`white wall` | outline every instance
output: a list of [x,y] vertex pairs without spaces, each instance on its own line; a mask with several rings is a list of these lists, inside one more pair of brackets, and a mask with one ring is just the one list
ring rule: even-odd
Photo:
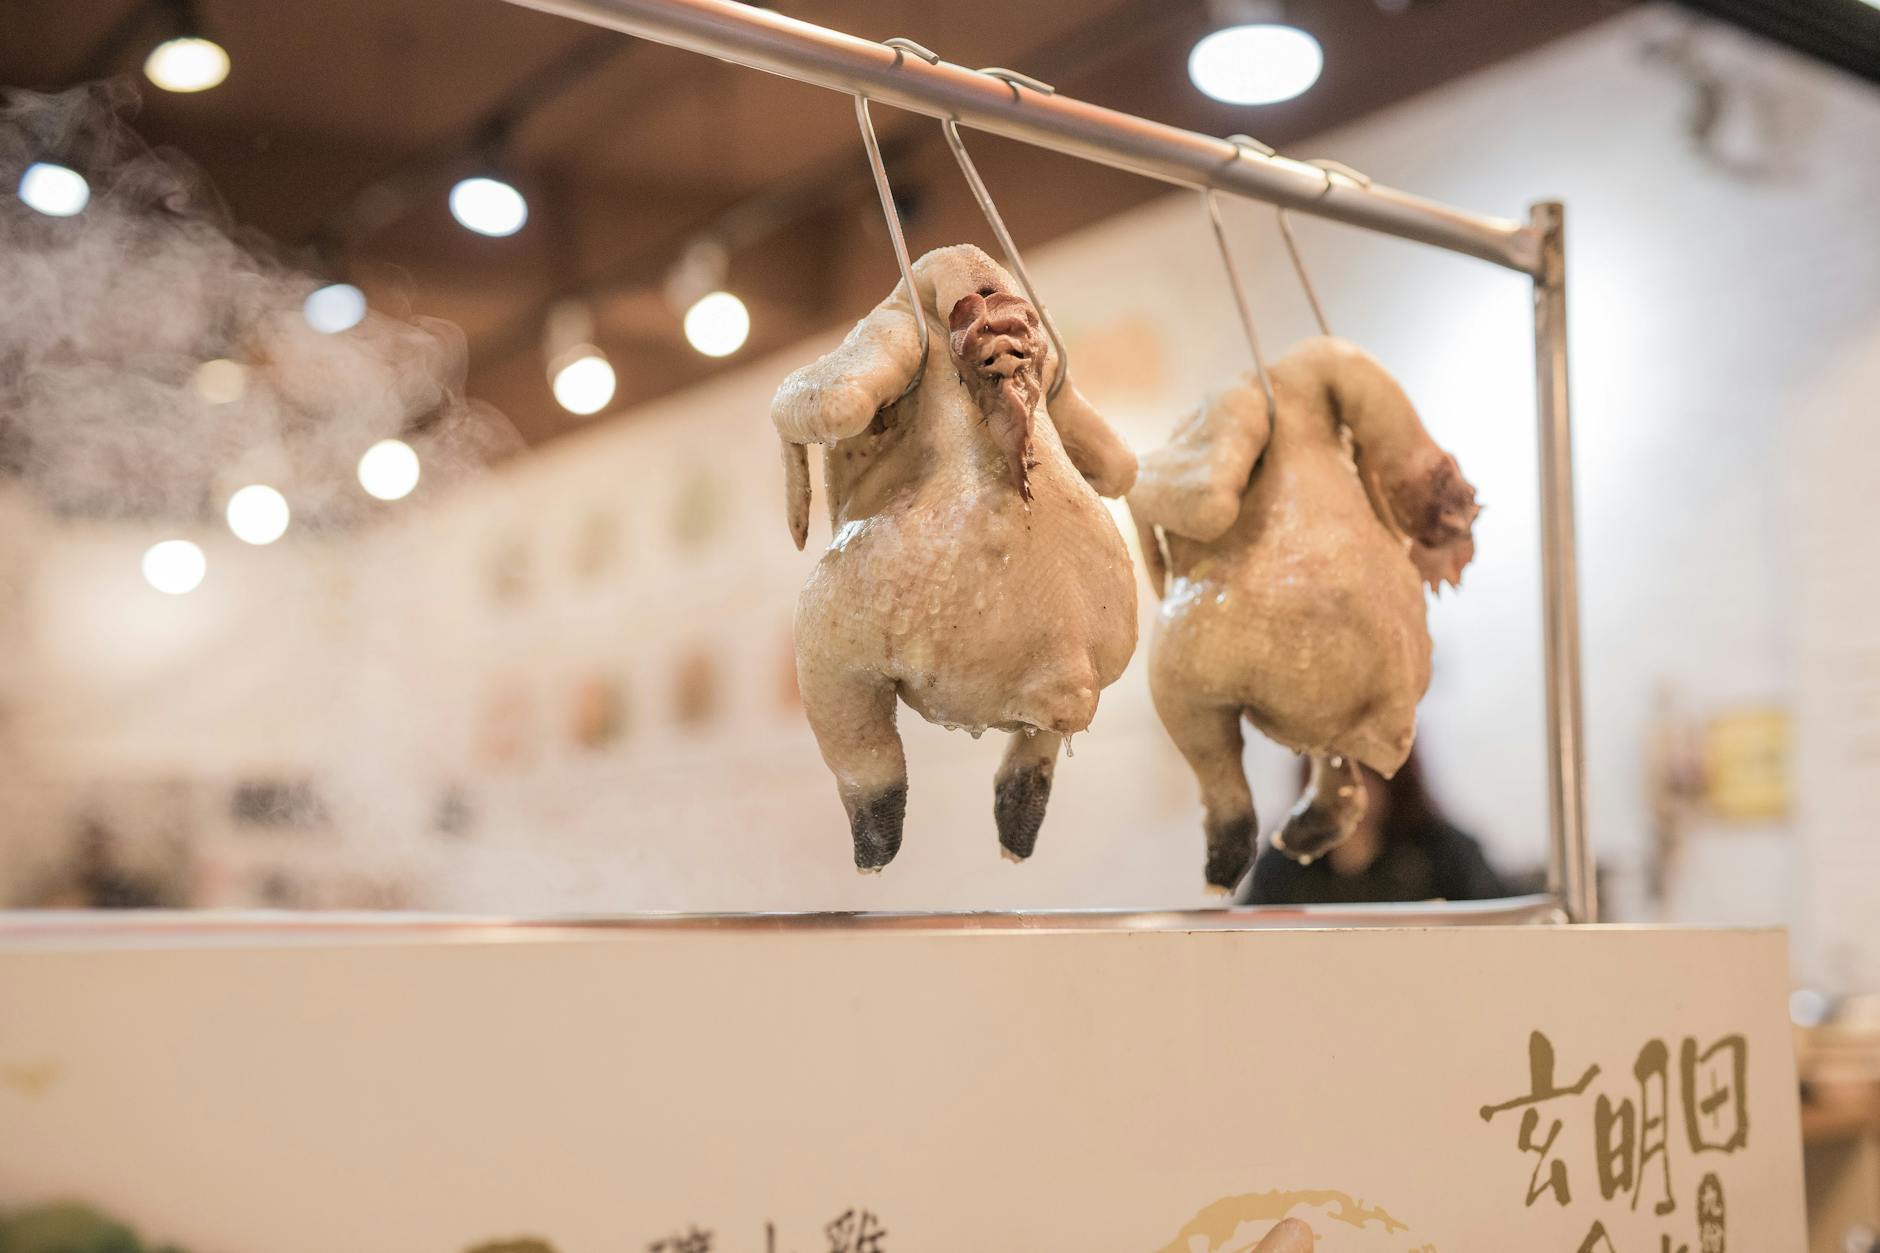
[[[1796,409],[1832,347],[1880,305],[1880,252],[1870,231],[1880,162],[1864,158],[1880,107],[1869,89],[1726,33],[1711,46],[1803,116],[1784,181],[1750,184],[1700,157],[1682,134],[1689,88],[1641,49],[1675,21],[1645,10],[1312,143],[1398,187],[1515,217],[1539,197],[1567,200],[1583,573],[1591,817],[1602,858],[1618,872],[1616,908],[1635,913],[1647,825],[1643,753],[1654,692],[1670,684],[1693,712],[1794,695],[1795,568],[1782,494]],[[840,814],[803,729],[765,700],[792,593],[806,566],[783,542],[764,405],[777,378],[827,345],[818,340],[546,454],[509,482],[542,545],[564,545],[581,502],[633,484],[631,530],[659,529],[676,482],[705,460],[740,499],[730,540],[671,571],[671,551],[639,554],[660,594],[617,622],[646,681],[687,637],[713,638],[751,677],[736,721],[688,756],[683,743],[623,750],[625,786],[680,815],[636,822],[637,873],[609,902],[670,907],[951,906],[1191,903],[1200,899],[1192,785],[1151,721],[1139,665],[1106,697],[1096,728],[1064,770],[1037,862],[1020,870],[993,859],[986,793],[997,748],[913,726],[911,823],[904,859],[877,883],[848,874]],[[1482,264],[1308,220],[1297,228],[1335,328],[1373,350],[1400,375],[1439,438],[1458,452],[1489,506],[1464,592],[1433,606],[1438,673],[1424,708],[1424,745],[1441,795],[1506,865],[1536,862],[1545,830],[1531,353],[1526,281]],[[1244,350],[1196,203],[1173,195],[1030,258],[1079,361],[1082,384],[1139,446],[1153,446],[1183,405],[1245,366]],[[1687,844],[1668,915],[1690,919],[1786,920],[1797,904],[1790,837],[1779,827],[1698,829]],[[1263,209],[1231,210],[1267,341],[1281,345],[1312,329]],[[679,760],[708,780],[763,771],[764,786],[689,796],[637,777]],[[1265,815],[1274,820],[1290,798],[1290,766],[1277,752],[1255,750]],[[579,788],[585,767],[569,764],[556,790]],[[596,834],[596,874],[615,856]],[[537,611],[596,621],[562,604]],[[517,822],[533,786],[516,783]]]
[[[317,755],[367,827],[413,843],[429,899],[446,906],[524,910],[1066,907],[1201,904],[1201,841],[1192,781],[1152,718],[1140,660],[1105,697],[1095,727],[1062,768],[1037,858],[1020,867],[999,858],[988,809],[999,744],[944,733],[904,714],[912,785],[905,851],[879,879],[852,873],[840,805],[785,687],[790,607],[826,531],[819,512],[808,555],[790,548],[766,403],[781,376],[834,341],[827,335],[601,425],[460,491],[424,522],[341,556],[351,596],[313,687],[332,714]],[[1303,145],[1433,198],[1514,217],[1543,197],[1566,200],[1582,565],[1591,824],[1621,912],[1637,915],[1647,824],[1643,755],[1654,692],[1669,683],[1696,713],[1748,700],[1809,704],[1834,668],[1797,666],[1798,585],[1797,438],[1816,412],[1872,413],[1871,384],[1828,368],[1879,324],[1880,99],[1869,87],[1722,31],[1709,53],[1783,103],[1786,174],[1749,182],[1700,157],[1683,134],[1690,88],[1641,48],[1683,19],[1646,8]],[[1545,833],[1531,330],[1526,280],[1484,264],[1303,219],[1296,227],[1335,330],[1369,348],[1395,372],[1488,502],[1464,591],[1432,606],[1437,672],[1423,709],[1422,744],[1440,796],[1508,867],[1538,863]],[[1072,346],[1081,385],[1140,448],[1157,444],[1178,412],[1248,363],[1196,200],[1174,194],[1027,257]],[[1786,824],[1694,832],[1668,912],[1684,919],[1783,920],[1820,894]],[[1228,208],[1266,342],[1280,346],[1312,330],[1265,209]],[[625,680],[629,727],[616,746],[581,749],[568,731],[576,684],[596,676]],[[722,670],[723,711],[703,729],[674,725],[674,668],[699,649]],[[437,854],[424,828],[439,788],[464,785],[478,816],[469,840]],[[1293,796],[1290,760],[1265,746],[1249,754],[1269,825]],[[1809,811],[1809,846],[1839,847],[1871,795]],[[574,573],[585,529],[611,516],[621,545],[593,579]],[[690,546],[679,536],[682,501],[708,488],[719,503],[715,530]],[[488,590],[495,553],[520,550],[529,591],[498,605]],[[1852,486],[1827,531],[1872,530],[1876,509]],[[1872,425],[1845,419],[1830,458],[1872,455]],[[512,727],[525,752],[500,762],[485,745],[493,721]]]
[[1875,493],[1880,471],[1880,317],[1871,312],[1846,335],[1790,413],[1797,430],[1797,454],[1786,500],[1799,546],[1796,657],[1800,717],[1795,751],[1805,872],[1797,903],[1795,944],[1805,972],[1833,993],[1880,987],[1880,929],[1875,923],[1880,901],[1880,563],[1871,550],[1877,534]]

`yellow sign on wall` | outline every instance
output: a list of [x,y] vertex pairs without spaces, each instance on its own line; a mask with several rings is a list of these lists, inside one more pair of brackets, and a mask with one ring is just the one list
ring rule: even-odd
[[1742,821],[1768,820],[1783,817],[1788,811],[1789,718],[1786,711],[1772,706],[1746,709],[1714,718],[1706,727],[1703,742],[1705,796],[1709,807],[1718,817]]

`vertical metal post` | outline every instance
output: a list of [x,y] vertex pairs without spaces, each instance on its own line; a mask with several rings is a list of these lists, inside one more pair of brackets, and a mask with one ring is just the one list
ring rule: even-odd
[[1543,599],[1550,818],[1549,891],[1561,903],[1571,923],[1597,922],[1598,906],[1593,854],[1586,833],[1581,698],[1581,676],[1571,427],[1568,395],[1563,210],[1559,202],[1542,202],[1531,207],[1531,223],[1541,238],[1541,268],[1534,280]]

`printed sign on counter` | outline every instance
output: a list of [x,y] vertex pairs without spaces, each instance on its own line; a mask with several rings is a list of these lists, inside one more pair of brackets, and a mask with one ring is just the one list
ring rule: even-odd
[[1783,938],[1776,932],[1547,927],[1365,930],[1088,929],[1036,920],[1009,928],[467,928],[429,933],[191,931],[0,936],[0,1222],[52,1202],[81,1202],[135,1229],[144,1242],[204,1253],[978,1253],[997,1250],[1246,1253],[1289,1217],[1310,1227],[1315,1253],[1716,1253],[1802,1247],[1800,1144]]

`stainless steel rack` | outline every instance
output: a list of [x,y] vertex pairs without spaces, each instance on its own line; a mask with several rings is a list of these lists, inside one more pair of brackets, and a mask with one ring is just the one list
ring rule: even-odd
[[[1594,923],[1598,913],[1593,854],[1585,830],[1579,627],[1566,335],[1563,206],[1555,201],[1533,204],[1526,223],[1463,211],[1373,183],[1332,163],[1308,163],[1075,100],[1013,70],[971,70],[730,0],[509,0],[517,4],[970,127],[1182,186],[1231,194],[1475,257],[1528,275],[1533,281],[1539,433],[1540,519],[1549,775],[1550,849],[1547,895],[1502,902],[1512,915]],[[1364,921],[1476,921],[1478,912],[1453,908],[1403,911],[1314,910],[1314,926]]]

